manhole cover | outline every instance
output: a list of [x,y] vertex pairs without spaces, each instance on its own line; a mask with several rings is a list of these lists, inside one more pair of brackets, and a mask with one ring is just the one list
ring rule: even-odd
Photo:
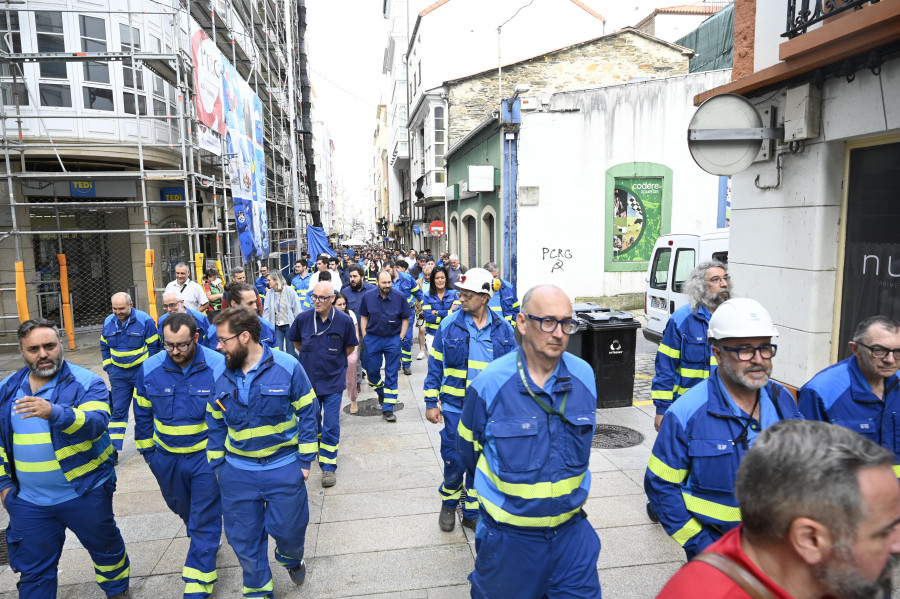
[[[353,414],[349,412],[350,408],[349,404],[343,408],[343,413],[355,416],[363,416],[367,417],[376,416],[381,416],[383,411],[382,406],[378,401],[379,400],[372,398],[374,399],[360,400],[357,403],[359,409],[357,413]],[[403,409],[405,405],[401,402],[399,402],[394,405],[394,411],[397,412]]]
[[598,424],[592,441],[592,447],[602,449],[615,449],[631,447],[641,444],[644,440],[644,436],[639,432],[629,428],[622,426],[603,424]]

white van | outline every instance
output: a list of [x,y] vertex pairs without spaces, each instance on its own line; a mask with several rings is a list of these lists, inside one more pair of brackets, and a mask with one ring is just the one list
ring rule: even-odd
[[661,341],[669,316],[678,308],[688,303],[687,297],[681,292],[685,281],[696,265],[704,261],[717,260],[727,264],[729,236],[728,229],[720,229],[706,234],[672,234],[660,236],[656,242],[646,279],[645,310],[647,323],[643,330],[644,338],[657,343]]

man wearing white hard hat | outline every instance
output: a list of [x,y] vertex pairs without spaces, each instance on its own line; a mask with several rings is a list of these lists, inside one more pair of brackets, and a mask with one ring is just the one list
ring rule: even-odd
[[707,379],[692,388],[668,409],[650,456],[644,484],[652,508],[668,534],[682,546],[689,560],[740,523],[740,512],[734,492],[736,474],[739,464],[762,430],[780,420],[802,418],[790,393],[781,385],[771,381],[772,361],[778,348],[771,340],[779,335],[767,310],[756,300],[737,297],[721,304],[710,319],[708,334],[718,366]]
[[[493,295],[493,275],[483,268],[471,268],[456,282],[462,310],[452,312],[442,320],[435,334],[430,355],[428,372],[424,386],[427,419],[434,423],[445,423],[441,433],[441,453],[444,463],[444,480],[438,491],[443,504],[439,517],[439,527],[447,533],[455,528],[456,509],[461,499],[465,470],[457,450],[457,430],[467,387],[489,363],[517,348],[513,329],[501,314],[488,309],[488,303]],[[478,519],[478,502],[471,475],[465,480],[466,498],[463,508],[463,525],[474,530]]]

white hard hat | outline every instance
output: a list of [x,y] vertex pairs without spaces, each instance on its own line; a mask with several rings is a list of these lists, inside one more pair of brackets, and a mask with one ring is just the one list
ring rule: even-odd
[[709,339],[716,339],[762,337],[777,337],[778,333],[768,312],[760,303],[755,300],[747,298],[734,298],[723,303],[716,309],[709,322],[708,335]]
[[455,284],[458,289],[468,290],[478,293],[486,293],[489,297],[493,297],[493,285],[494,277],[486,270],[482,268],[472,268],[460,276],[459,280]]

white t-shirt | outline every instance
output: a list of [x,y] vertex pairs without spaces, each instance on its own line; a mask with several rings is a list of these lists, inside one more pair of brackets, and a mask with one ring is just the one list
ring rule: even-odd
[[183,285],[179,284],[177,280],[173,280],[165,287],[165,293],[174,292],[180,292],[184,300],[184,307],[199,311],[201,306],[208,303],[208,299],[202,287],[196,282],[189,280]]
[[[342,282],[338,273],[329,270],[331,277],[331,281],[336,292],[342,290]],[[311,295],[319,279],[319,272],[317,271],[311,276],[308,287],[308,293]],[[311,306],[313,303],[310,298],[309,303]]]

